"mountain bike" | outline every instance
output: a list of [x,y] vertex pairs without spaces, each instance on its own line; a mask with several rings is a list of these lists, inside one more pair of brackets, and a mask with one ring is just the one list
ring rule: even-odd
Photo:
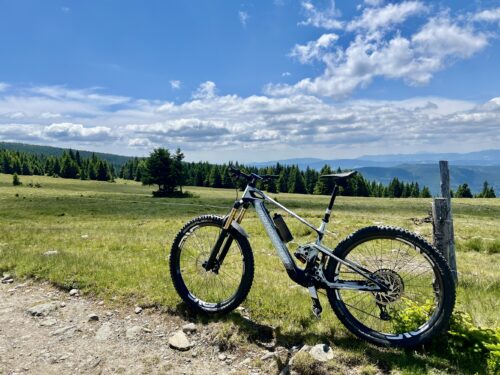
[[[185,224],[174,240],[169,259],[171,276],[177,293],[192,310],[204,314],[228,313],[243,302],[250,290],[254,275],[254,257],[247,235],[241,224],[247,210],[253,206],[289,276],[294,282],[308,289],[314,315],[319,318],[323,309],[317,291],[325,289],[328,301],[339,320],[355,335],[377,345],[399,347],[411,347],[423,344],[446,328],[455,303],[455,287],[450,269],[442,255],[422,237],[401,228],[385,226],[372,226],[361,229],[346,237],[333,250],[322,244],[325,234],[331,233],[326,228],[340,187],[355,175],[355,171],[320,176],[332,180],[333,190],[320,226],[316,227],[256,187],[258,181],[265,183],[279,176],[248,174],[231,167],[232,176],[246,181],[246,187],[241,198],[236,200],[226,216],[206,215],[197,217]],[[274,205],[312,230],[316,237],[314,242],[299,245],[294,254],[299,263],[295,262],[287,246],[294,239],[282,215],[275,213],[272,218],[266,204]],[[419,308],[424,314],[411,314]]]

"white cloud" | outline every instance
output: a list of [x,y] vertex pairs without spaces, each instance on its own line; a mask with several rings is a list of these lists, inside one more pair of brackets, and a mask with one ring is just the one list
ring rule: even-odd
[[302,63],[308,63],[321,58],[326,51],[338,40],[338,35],[330,33],[321,35],[317,40],[308,42],[306,45],[295,45],[291,52],[291,56],[295,57]]
[[[154,147],[163,146],[171,148],[182,147],[190,159],[231,160],[259,160],[298,156],[313,156],[330,158],[380,152],[390,147],[391,152],[421,151],[456,150],[462,151],[497,147],[500,137],[497,126],[500,122],[500,98],[494,98],[487,102],[478,104],[471,102],[429,97],[400,101],[351,100],[339,103],[309,95],[295,94],[285,97],[216,95],[214,82],[201,87],[204,94],[196,99],[179,104],[152,100],[130,99],[121,106],[101,107],[107,99],[99,98],[85,103],[86,113],[72,111],[74,101],[69,94],[46,97],[37,90],[15,89],[15,97],[0,95],[0,140],[6,140],[86,148],[123,154],[146,153]],[[11,103],[23,103],[24,117],[14,120],[6,116]],[[45,113],[59,113],[65,121],[55,122]],[[251,153],[242,155],[241,148],[250,149]]]
[[301,4],[306,16],[306,20],[299,23],[299,25],[308,26],[308,25],[316,27],[330,30],[335,29],[342,29],[343,23],[337,19],[339,13],[336,9],[334,0],[330,0],[329,5],[326,9],[320,10],[315,7],[312,2],[307,0],[302,2]]
[[216,86],[214,82],[210,81],[205,81],[207,82],[202,83],[198,88],[192,95],[193,99],[209,99],[214,97],[215,95],[216,90]]
[[288,72],[283,72],[281,75],[282,77],[286,77],[291,76],[291,73],[287,71]]
[[44,127],[42,132],[44,136],[50,139],[68,141],[82,141],[86,142],[93,141],[104,141],[112,138],[110,127],[97,126],[91,127],[85,127],[81,124],[69,123],[54,123],[45,127]]
[[347,25],[347,30],[354,32],[354,36],[345,47],[332,34],[326,33],[317,39],[302,45],[295,45],[290,54],[302,63],[309,63],[316,60],[324,64],[324,70],[319,76],[306,78],[294,84],[268,84],[263,91],[269,95],[284,96],[302,93],[344,99],[357,89],[368,86],[377,76],[392,79],[401,79],[411,85],[424,85],[430,82],[434,74],[461,59],[469,58],[485,48],[492,35],[479,30],[470,22],[462,17],[453,18],[445,12],[431,18],[409,35],[391,29],[406,20],[410,16],[424,13],[429,10],[419,1],[407,1],[396,5],[390,4],[380,8],[369,8],[364,10],[362,15]]
[[500,7],[495,9],[485,10],[477,13],[473,15],[472,19],[475,21],[483,22],[499,22],[500,24]]
[[425,12],[427,8],[424,4],[419,1],[406,1],[396,4],[389,4],[381,8],[369,8],[364,10],[362,16],[348,23],[346,29],[349,31],[354,31],[359,29],[363,29],[371,31],[403,23],[409,17]]
[[246,27],[247,25],[247,21],[249,17],[248,13],[244,11],[239,11],[238,14],[240,23],[241,23],[243,27]]
[[0,92],[4,91],[8,89],[10,85],[6,83],[0,82]]
[[183,83],[179,80],[170,80],[169,82],[171,86],[172,89],[175,90],[180,89],[180,88],[182,84]]

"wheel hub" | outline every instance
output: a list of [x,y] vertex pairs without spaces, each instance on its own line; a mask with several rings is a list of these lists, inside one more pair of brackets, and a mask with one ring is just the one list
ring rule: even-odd
[[404,291],[404,284],[403,280],[400,275],[396,272],[390,269],[380,269],[373,273],[379,280],[385,284],[388,290],[383,292],[375,292],[373,293],[378,304],[385,305],[391,304],[400,299]]

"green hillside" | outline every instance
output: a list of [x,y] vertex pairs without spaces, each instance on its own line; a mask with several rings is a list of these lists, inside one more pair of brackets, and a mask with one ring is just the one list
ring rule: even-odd
[[[0,149],[4,149],[29,153],[40,155],[49,156],[56,156],[60,157],[67,148],[63,148],[47,146],[27,144],[22,143],[6,142],[0,142]],[[82,158],[89,158],[93,153],[101,159],[105,160],[110,163],[118,169],[130,159],[131,157],[105,153],[94,152],[82,150],[78,150]],[[77,151],[76,149],[73,151]]]

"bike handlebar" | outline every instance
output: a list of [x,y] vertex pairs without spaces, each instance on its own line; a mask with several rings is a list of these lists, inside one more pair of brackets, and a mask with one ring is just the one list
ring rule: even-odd
[[258,180],[269,181],[267,180],[275,179],[279,178],[279,175],[260,175],[253,173],[249,174],[251,175],[245,173],[238,169],[232,166],[229,166],[229,174],[234,177],[246,179],[248,183],[256,182]]

